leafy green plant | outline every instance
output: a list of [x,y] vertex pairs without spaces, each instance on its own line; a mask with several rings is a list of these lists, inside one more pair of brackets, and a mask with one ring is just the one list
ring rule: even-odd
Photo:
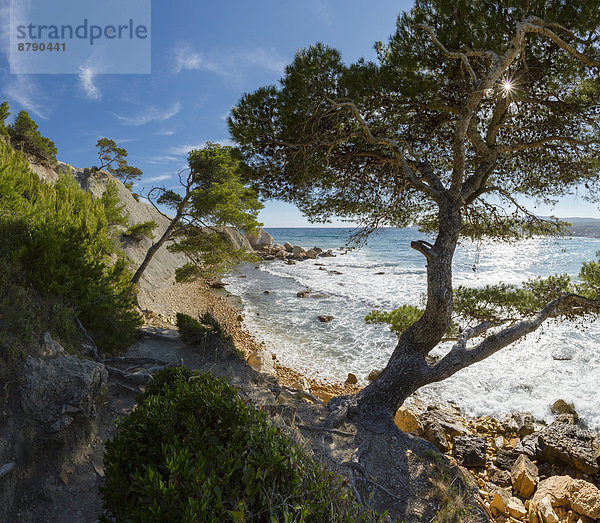
[[245,403],[233,387],[213,376],[182,368],[170,368],[162,371],[150,382],[136,409],[124,420],[119,422],[119,433],[107,443],[104,464],[106,481],[101,490],[105,512],[100,520],[157,521],[370,521],[379,519],[358,505],[340,479],[310,460],[269,422],[266,414]]
[[[377,310],[372,311],[365,316],[365,321],[370,324],[385,323],[390,326],[390,330],[400,337],[405,331],[423,315],[424,310],[412,305],[403,305],[398,308],[388,312]],[[458,326],[452,321],[446,333],[446,339],[458,335]]]
[[177,326],[179,330],[181,337],[186,341],[194,343],[200,343],[205,341],[208,336],[213,335],[221,339],[225,339],[225,334],[221,326],[218,321],[210,312],[207,312],[201,316],[199,321],[186,314],[181,313],[177,313],[176,318]]
[[[56,297],[78,317],[103,351],[110,352],[123,348],[132,342],[140,321],[136,308],[136,290],[130,279],[128,262],[122,253],[116,253],[110,235],[105,205],[102,200],[95,200],[79,186],[73,178],[64,173],[52,187],[44,184],[30,169],[26,160],[6,144],[0,143],[0,230],[3,240],[0,244],[0,259],[17,269],[22,278],[19,283],[27,287],[31,286],[44,297]],[[117,260],[111,264],[111,257]]]
[[140,169],[129,165],[126,159],[128,153],[125,148],[118,147],[114,140],[105,137],[98,140],[97,145],[99,159],[101,163],[99,170],[104,168],[114,176],[121,180],[126,187],[131,190],[134,181],[139,179],[143,173]]
[[154,221],[146,221],[131,226],[122,234],[126,237],[138,242],[145,238],[154,239],[153,231],[159,225]]
[[14,123],[7,128],[8,132],[16,146],[20,147],[26,152],[35,156],[41,160],[53,165],[56,161],[57,150],[54,142],[47,138],[42,136],[35,121],[31,119],[27,112],[22,109],[15,118]]

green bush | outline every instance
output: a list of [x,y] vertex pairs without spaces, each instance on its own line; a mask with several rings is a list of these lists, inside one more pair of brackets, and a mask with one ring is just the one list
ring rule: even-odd
[[14,123],[7,128],[8,132],[13,140],[14,145],[20,147],[26,152],[50,164],[55,164],[57,151],[54,141],[42,136],[35,121],[31,119],[27,112],[23,110],[15,117]]
[[158,373],[130,416],[119,423],[119,433],[107,443],[104,461],[105,483],[101,490],[105,512],[102,521],[221,521],[370,521],[375,518],[355,503],[340,479],[310,460],[269,422],[266,414],[245,403],[234,388],[210,375],[182,368],[170,368]]
[[[70,308],[85,326],[102,350],[108,352],[123,348],[132,342],[141,321],[136,309],[136,287],[131,283],[128,262],[122,254],[115,253],[109,230],[106,214],[107,210],[101,200],[95,200],[78,186],[75,180],[67,174],[62,175],[54,186],[45,185],[30,169],[26,160],[4,143],[0,143],[0,260],[16,268],[22,279],[19,284],[27,287],[32,286],[43,296],[60,299],[64,306]],[[116,261],[111,264],[111,257],[116,257]]]
[[146,221],[130,226],[123,234],[127,237],[137,242],[141,241],[145,237],[152,239],[154,238],[153,231],[159,225],[154,221]]
[[208,336],[213,335],[221,339],[225,339],[225,334],[221,326],[218,321],[210,312],[207,312],[201,316],[199,321],[186,314],[181,313],[177,313],[176,318],[176,322],[181,336],[185,341],[193,343],[201,343],[205,341]]

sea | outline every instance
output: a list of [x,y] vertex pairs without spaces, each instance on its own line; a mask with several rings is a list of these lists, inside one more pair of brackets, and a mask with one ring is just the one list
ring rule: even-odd
[[[345,228],[266,228],[277,244],[287,242],[307,248],[332,249],[337,256],[288,265],[280,261],[240,264],[224,279],[231,294],[238,296],[244,312],[246,328],[276,354],[280,363],[324,382],[343,382],[349,373],[355,374],[363,386],[368,384],[366,377],[371,370],[384,368],[398,339],[385,324],[368,325],[363,318],[372,310],[391,310],[405,304],[422,305],[426,286],[425,260],[421,254],[409,247],[412,240],[429,238],[414,228],[401,229],[387,228],[373,232],[363,247],[347,251],[346,246],[353,230]],[[553,419],[549,407],[557,398],[573,403],[582,420],[593,430],[600,430],[600,320],[583,324],[549,321],[533,334],[439,383],[429,385],[417,391],[415,398],[425,403],[452,402],[470,416],[488,415],[498,417],[512,411],[525,410],[548,422]],[[533,277],[567,273],[576,278],[583,262],[597,259],[600,243],[598,238],[570,237],[566,238],[533,238],[514,243],[465,241],[458,246],[453,264],[453,284],[477,287],[499,283],[518,284]],[[437,347],[431,354],[441,356],[451,348],[447,342]],[[297,292],[311,288],[312,292],[308,298],[297,298]],[[319,322],[318,315],[330,315],[335,318],[329,323]]]

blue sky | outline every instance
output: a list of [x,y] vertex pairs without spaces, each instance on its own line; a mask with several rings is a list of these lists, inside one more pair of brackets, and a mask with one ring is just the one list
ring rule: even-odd
[[[59,159],[79,167],[97,164],[96,141],[105,135],[128,149],[130,163],[144,170],[143,180],[133,189],[140,192],[155,185],[175,186],[176,171],[185,166],[189,149],[200,147],[207,141],[230,143],[225,119],[243,93],[279,81],[285,65],[291,61],[296,51],[318,41],[337,47],[348,63],[361,57],[374,58],[373,42],[385,39],[393,32],[397,13],[411,7],[412,2],[384,0],[369,3],[362,0],[304,0],[299,2],[267,0],[204,2],[187,0],[152,2],[151,46],[152,50],[152,73],[148,75],[102,75],[103,63],[86,64],[77,75],[10,75],[7,55],[8,0],[0,0],[2,23],[1,43],[4,51],[0,58],[0,98],[9,100],[13,115],[23,108],[39,123],[41,133],[56,141]],[[301,226],[308,223],[294,207],[278,202],[268,202],[260,217],[266,226]],[[572,198],[565,198],[553,212],[560,216],[600,216],[597,209]],[[543,208],[539,212],[549,214],[550,210]]]

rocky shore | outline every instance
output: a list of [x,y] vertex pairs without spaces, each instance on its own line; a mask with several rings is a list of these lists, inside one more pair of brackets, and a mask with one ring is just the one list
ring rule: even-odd
[[[467,418],[454,405],[423,405],[416,400],[400,409],[394,420],[399,429],[429,441],[453,463],[470,471],[479,487],[479,492],[491,520],[499,522],[576,522],[587,523],[600,520],[600,435],[586,429],[572,406],[561,399],[550,406],[557,419],[549,425],[526,412],[510,413],[500,420],[491,417]],[[256,370],[275,375],[286,385],[309,392],[326,402],[336,394],[358,391],[356,376],[350,374],[345,383],[333,387],[317,383],[277,364],[275,356],[262,347],[250,355],[248,362]],[[250,241],[257,255],[264,261],[282,261],[289,264],[348,253],[343,247],[336,253],[315,247],[308,249],[288,243],[276,244],[264,230],[255,241]],[[369,381],[377,378],[378,371],[372,371],[368,377]]]

